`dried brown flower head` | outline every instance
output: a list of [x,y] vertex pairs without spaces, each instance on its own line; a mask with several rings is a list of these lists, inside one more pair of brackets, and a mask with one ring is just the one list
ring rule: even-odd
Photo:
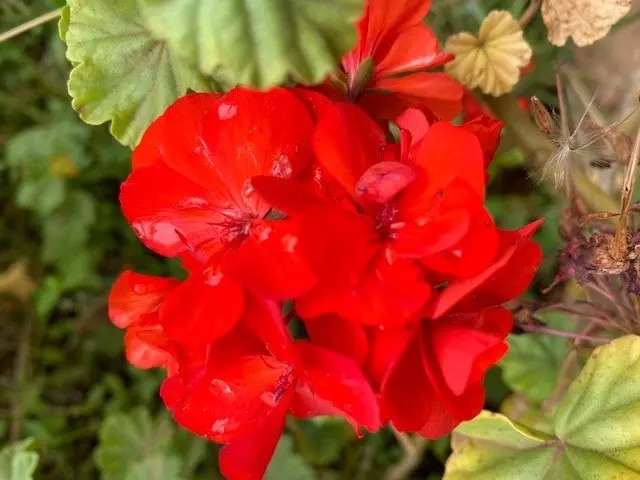
[[548,29],[548,38],[550,43],[557,46],[563,46],[570,36],[577,46],[585,46],[591,44],[607,35],[613,25],[629,12],[632,0],[543,0],[541,9],[543,20]]

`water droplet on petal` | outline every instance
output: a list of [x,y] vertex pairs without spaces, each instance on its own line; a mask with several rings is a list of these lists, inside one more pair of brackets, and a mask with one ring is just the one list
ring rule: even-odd
[[418,227],[424,227],[427,223],[428,221],[426,217],[418,217],[415,221],[415,222]]
[[392,223],[389,227],[390,229],[397,230],[404,228],[406,225],[406,223],[404,222],[394,222],[396,223]]
[[263,242],[269,239],[270,235],[272,231],[272,228],[265,225],[258,225],[254,230],[256,235],[258,239],[258,241]]
[[282,237],[282,242],[284,249],[287,253],[293,253],[298,243],[298,237],[297,237],[293,235],[287,234]]
[[225,103],[221,103],[218,107],[218,115],[221,120],[227,120],[233,118],[237,113],[238,108],[237,106]]
[[133,286],[133,291],[138,295],[143,295],[147,293],[147,286],[143,284],[138,283]]
[[181,208],[199,208],[206,207],[208,204],[207,200],[199,197],[189,197],[180,201],[178,205]]
[[250,178],[246,178],[248,179],[245,179],[242,186],[241,193],[246,202],[249,198],[254,192],[254,189]]
[[462,250],[458,249],[456,250],[454,250],[451,252],[455,257],[460,258],[462,257]]
[[202,154],[203,150],[203,146],[201,145],[197,145],[193,150],[194,153],[198,154]]
[[203,273],[205,278],[205,283],[210,286],[214,287],[220,284],[224,276],[222,272],[217,268],[210,267],[205,269]]
[[286,178],[290,176],[292,172],[292,164],[287,155],[280,155],[275,161],[272,166],[271,172],[274,177],[282,178]]
[[384,252],[385,258],[388,264],[391,265],[395,262],[396,258],[396,254],[390,247],[386,247]]

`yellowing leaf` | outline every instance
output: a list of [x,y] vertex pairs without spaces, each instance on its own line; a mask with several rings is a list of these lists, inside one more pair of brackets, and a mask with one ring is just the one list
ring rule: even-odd
[[585,46],[591,44],[607,35],[613,25],[629,12],[632,0],[543,0],[541,9],[543,20],[548,30],[548,38],[550,43],[559,46],[564,45],[570,36],[577,46]]
[[36,288],[36,284],[31,278],[28,273],[26,260],[19,260],[11,265],[7,270],[0,274],[0,293],[8,294],[24,302],[28,300],[30,296]]
[[463,423],[455,430],[452,443],[453,454],[447,461],[444,480],[494,480],[507,479],[530,480],[596,480],[600,479],[635,480],[640,479],[640,423],[636,421],[640,416],[640,336],[628,335],[596,349],[558,406],[553,424],[553,435],[548,435],[511,421],[503,415],[483,412],[476,419]]

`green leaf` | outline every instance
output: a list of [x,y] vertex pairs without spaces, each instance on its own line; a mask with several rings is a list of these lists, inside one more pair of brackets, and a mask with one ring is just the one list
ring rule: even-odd
[[30,451],[33,444],[33,439],[29,439],[9,445],[0,450],[0,479],[5,480],[32,480],[36,469],[39,457],[37,453]]
[[[513,390],[522,394],[529,399],[535,402],[540,402],[547,398],[554,390],[562,362],[568,350],[568,343],[567,339],[547,334],[521,334],[509,336],[508,341],[510,348],[508,353],[501,363],[505,383]],[[555,311],[540,312],[538,317],[551,327],[563,330],[572,330],[576,326],[566,315]]]
[[121,143],[132,146],[136,144],[149,124],[163,112],[174,100],[183,95],[190,89],[198,91],[211,91],[215,85],[211,80],[204,77],[184,60],[175,56],[167,47],[164,41],[153,37],[140,14],[137,0],[67,0],[69,10],[64,13],[59,25],[60,31],[67,44],[67,57],[74,65],[68,84],[69,92],[73,99],[72,104],[85,122],[94,125],[112,120],[110,131]]
[[88,240],[90,229],[96,218],[95,209],[95,199],[87,193],[82,191],[73,191],[67,198],[61,207],[43,221],[44,236],[43,257],[46,262],[57,262],[78,254],[85,246]]
[[446,463],[445,480],[470,479],[479,480],[515,478],[519,480],[557,479],[570,480],[611,479],[640,479],[640,423],[633,421],[640,416],[640,336],[630,335],[615,340],[595,350],[557,408],[553,426],[554,435],[547,435],[511,421],[503,415],[483,412],[474,420],[461,424],[453,433],[453,454]]
[[273,457],[264,476],[264,480],[280,480],[285,478],[288,480],[314,480],[315,476],[313,471],[298,454],[294,453],[293,448],[293,442],[290,436],[285,434],[280,438]]
[[172,436],[175,429],[166,416],[156,420],[152,419],[147,410],[140,408],[128,414],[119,413],[108,416],[103,423],[99,432],[100,443],[94,454],[96,463],[103,475],[104,480],[180,480],[179,474],[182,466],[180,459],[173,454],[172,447]]
[[595,349],[579,376],[572,384],[557,409],[555,423],[557,436],[569,446],[565,453],[582,479],[599,472],[598,478],[640,478],[640,424],[636,421],[640,416],[640,336],[628,335]]
[[165,38],[173,51],[181,55],[206,73],[213,73],[221,67],[238,83],[264,88],[283,83],[291,74],[297,82],[320,83],[337,65],[341,56],[354,46],[356,38],[356,22],[363,13],[363,0],[218,0],[142,0],[143,11],[153,32],[159,37]]
[[354,436],[353,429],[342,419],[331,417],[317,417],[307,421],[300,422],[300,431],[297,437],[300,455],[308,462],[314,465],[321,466],[326,466],[338,460],[343,450],[349,441]]

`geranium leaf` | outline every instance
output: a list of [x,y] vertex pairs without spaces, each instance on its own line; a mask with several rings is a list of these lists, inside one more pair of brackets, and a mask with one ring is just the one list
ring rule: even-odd
[[95,452],[96,463],[101,471],[105,480],[140,480],[144,479],[163,480],[180,480],[179,473],[182,466],[180,459],[174,455],[172,439],[174,428],[167,416],[156,420],[152,419],[147,410],[140,408],[128,414],[119,413],[108,416],[103,423],[99,433],[100,443]]
[[581,373],[571,385],[557,408],[553,426],[554,435],[548,435],[513,422],[503,415],[484,411],[475,419],[462,424],[455,430],[452,443],[453,454],[447,462],[444,480],[472,479],[476,480],[514,478],[521,480],[558,479],[577,480],[600,479],[640,479],[640,429],[633,420],[640,415],[640,336],[628,335],[595,349]]
[[277,480],[285,478],[289,480],[311,480],[316,477],[313,471],[298,454],[293,451],[293,441],[289,435],[284,435],[280,438],[273,457],[264,476],[264,480]]
[[[540,402],[547,398],[553,392],[561,365],[568,350],[568,343],[567,339],[546,334],[520,334],[509,336],[508,341],[510,348],[507,355],[500,364],[503,370],[503,379],[510,388],[535,402]],[[563,330],[572,330],[576,326],[566,315],[555,311],[540,313],[539,318],[551,327]]]
[[32,480],[39,458],[38,454],[30,450],[33,444],[33,439],[28,439],[23,441],[9,445],[0,450],[0,478],[4,480]]
[[143,11],[155,35],[166,39],[172,49],[207,73],[212,73],[221,67],[238,83],[264,88],[282,83],[291,75],[298,81],[305,83],[318,83],[335,68],[341,56],[354,46],[356,38],[355,23],[363,12],[363,0],[215,0],[142,0]]
[[167,47],[166,43],[153,36],[141,17],[137,0],[68,0],[68,7],[63,13],[59,26],[60,34],[67,44],[67,57],[74,66],[68,82],[69,92],[73,99],[72,104],[85,122],[93,125],[111,121],[111,132],[121,143],[132,146],[136,144],[149,124],[165,110],[172,102],[190,89],[198,91],[211,91],[215,86],[213,81],[204,77],[184,59],[176,57]]

